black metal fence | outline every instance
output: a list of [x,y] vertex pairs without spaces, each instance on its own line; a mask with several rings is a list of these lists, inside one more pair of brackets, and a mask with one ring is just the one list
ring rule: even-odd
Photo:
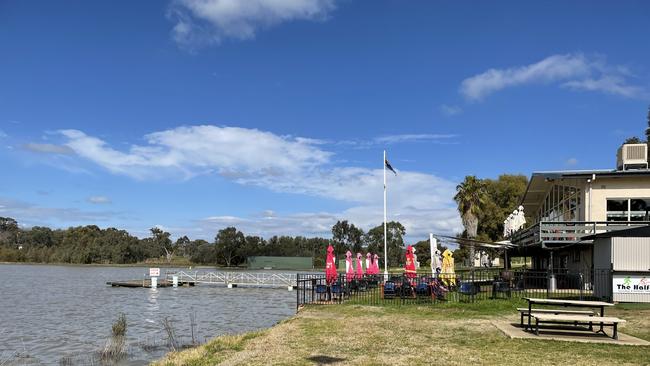
[[594,290],[598,286],[611,287],[611,271],[591,271],[583,273],[552,273],[545,271],[517,270],[513,271],[483,270],[469,270],[452,273],[442,273],[434,276],[422,274],[408,276],[403,273],[390,273],[386,275],[369,275],[349,277],[339,273],[337,281],[327,282],[325,275],[297,274],[297,307],[307,304],[320,304],[324,305],[346,303],[370,305],[395,304],[420,304],[444,302],[473,302],[477,300],[520,297],[554,298],[584,300],[611,300]]

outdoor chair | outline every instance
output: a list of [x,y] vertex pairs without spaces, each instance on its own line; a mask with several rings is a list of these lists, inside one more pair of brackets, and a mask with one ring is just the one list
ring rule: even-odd
[[356,279],[349,282],[349,286],[350,292],[355,293],[359,291],[359,285],[357,280]]
[[400,295],[402,298],[413,297],[414,297],[415,293],[414,289],[409,279],[405,277],[403,277],[400,288]]
[[430,286],[428,282],[420,282],[416,285],[416,289],[415,289],[417,296],[425,296],[427,297],[431,295],[431,290]]
[[324,301],[327,300],[327,296],[328,292],[327,290],[327,286],[322,284],[317,284],[316,287],[315,291],[318,296],[318,300],[320,301]]
[[383,294],[384,299],[390,299],[395,298],[396,294],[396,288],[395,283],[391,281],[388,281],[384,283]]
[[434,279],[431,283],[431,289],[432,295],[435,299],[443,301],[447,300],[446,299],[446,294],[449,290],[443,286],[441,282],[437,279]]
[[340,301],[344,299],[343,298],[347,291],[345,287],[339,283],[331,284],[331,288],[332,300],[336,300]]
[[458,289],[458,292],[463,295],[473,296],[477,294],[479,292],[479,288],[474,283],[468,282],[463,282],[465,283],[461,283]]
[[509,282],[501,281],[495,281],[493,284],[493,290],[492,297],[493,299],[497,298],[498,294],[501,293],[505,294],[509,299],[511,296],[511,288]]
[[365,279],[359,279],[358,281],[357,279],[358,291],[364,292],[367,291],[368,287],[367,280]]

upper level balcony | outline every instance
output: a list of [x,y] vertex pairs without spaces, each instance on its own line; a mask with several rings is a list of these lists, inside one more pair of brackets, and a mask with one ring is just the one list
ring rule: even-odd
[[534,245],[553,246],[570,244],[584,242],[590,243],[590,240],[583,240],[582,238],[590,235],[635,227],[650,225],[650,221],[557,221],[549,222],[542,221],[532,226],[518,231],[511,235],[510,240],[514,245],[525,246]]

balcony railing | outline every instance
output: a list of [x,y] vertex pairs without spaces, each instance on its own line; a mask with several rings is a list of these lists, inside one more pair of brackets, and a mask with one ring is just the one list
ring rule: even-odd
[[524,246],[542,243],[576,243],[582,241],[583,237],[595,234],[650,225],[650,221],[564,221],[556,222],[540,222],[530,227],[521,230],[513,234],[510,239],[513,244]]

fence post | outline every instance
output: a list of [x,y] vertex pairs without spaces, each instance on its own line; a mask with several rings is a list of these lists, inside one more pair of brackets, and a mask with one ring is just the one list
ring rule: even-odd
[[300,275],[299,272],[296,276],[296,289],[297,287],[296,296],[296,310],[297,312],[299,308],[300,298],[300,284],[299,277],[300,279]]
[[[471,290],[471,295],[472,303],[476,302],[475,301],[476,285],[476,283],[474,275],[474,269],[472,265],[471,270],[471,285],[472,283]],[[470,264],[473,265],[473,263]]]
[[579,275],[579,279],[580,279],[579,283],[580,289],[580,300],[583,300],[584,284],[584,277],[582,272],[580,272]]

